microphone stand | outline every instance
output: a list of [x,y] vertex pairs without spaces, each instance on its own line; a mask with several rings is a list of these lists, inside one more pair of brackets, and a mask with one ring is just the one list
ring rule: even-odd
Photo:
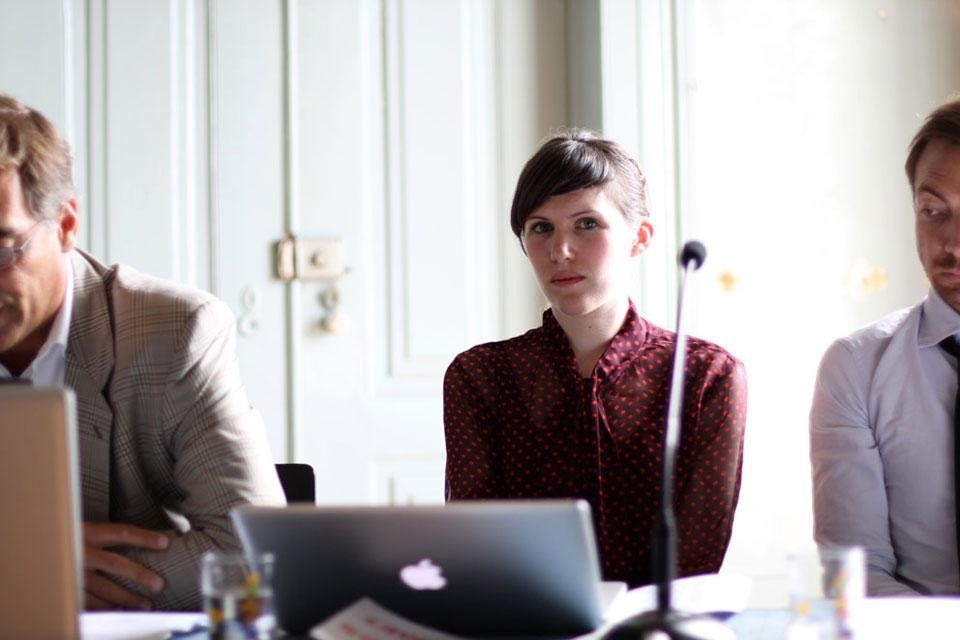
[[680,421],[686,352],[686,337],[683,327],[683,305],[687,278],[689,273],[698,269],[704,262],[706,251],[702,243],[694,240],[684,244],[679,256],[681,270],[676,323],[676,340],[664,443],[661,510],[655,533],[652,555],[652,571],[657,591],[657,609],[637,615],[620,622],[604,635],[603,640],[643,640],[647,638],[669,638],[673,640],[731,640],[735,637],[732,631],[710,615],[685,613],[674,610],[671,603],[671,585],[676,573],[676,528],[673,504],[673,477],[680,432]]

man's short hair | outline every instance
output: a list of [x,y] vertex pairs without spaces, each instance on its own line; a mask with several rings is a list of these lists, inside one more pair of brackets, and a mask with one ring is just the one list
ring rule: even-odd
[[954,144],[960,144],[960,98],[945,103],[930,114],[911,142],[905,166],[906,173],[912,190],[915,189],[915,174],[917,165],[924,149],[931,140],[941,139]]
[[54,126],[44,115],[9,96],[0,94],[0,171],[15,169],[19,175],[28,210],[35,219],[55,219],[59,214],[61,205],[69,200],[75,193],[72,177],[72,165],[69,146]]
[[522,241],[523,228],[527,218],[550,197],[600,185],[619,207],[628,223],[634,227],[643,216],[649,216],[646,203],[646,180],[635,159],[615,142],[601,138],[594,133],[584,129],[568,129],[549,136],[525,165],[518,180],[511,209],[511,227],[516,236]]

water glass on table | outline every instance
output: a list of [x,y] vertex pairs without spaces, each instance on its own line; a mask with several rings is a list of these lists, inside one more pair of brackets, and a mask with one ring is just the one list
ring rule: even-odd
[[787,559],[787,582],[792,618],[787,636],[788,640],[854,640],[856,636],[858,611],[865,597],[865,555],[862,546],[827,546],[816,552],[792,554]]
[[275,637],[276,623],[273,608],[272,575],[273,557],[269,553],[253,557],[239,553],[212,551],[203,556],[201,568],[201,591],[208,620],[210,639],[215,640],[267,640]]

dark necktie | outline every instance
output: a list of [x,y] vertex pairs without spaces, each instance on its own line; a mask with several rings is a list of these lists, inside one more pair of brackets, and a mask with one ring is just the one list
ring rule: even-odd
[[[958,386],[954,409],[954,472],[955,486],[954,495],[956,530],[958,553],[960,555],[960,379],[958,379]],[[960,376],[960,346],[954,336],[950,336],[938,343],[943,349],[958,359],[958,376]]]

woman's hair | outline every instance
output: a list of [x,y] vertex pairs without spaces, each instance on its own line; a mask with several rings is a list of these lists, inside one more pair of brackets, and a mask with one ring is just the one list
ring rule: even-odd
[[637,162],[618,143],[598,137],[594,132],[582,129],[569,129],[553,134],[544,141],[538,150],[526,163],[519,177],[511,209],[511,228],[521,242],[525,220],[550,197],[600,185],[620,208],[627,222],[632,226],[636,225],[641,217],[649,215],[646,204],[646,180]]
[[912,191],[915,187],[916,168],[921,156],[930,140],[939,139],[955,144],[960,144],[960,99],[954,99],[940,106],[925,119],[924,123],[911,142],[905,165],[905,169]]
[[39,112],[8,96],[0,94],[0,171],[15,169],[18,173],[28,209],[33,217],[39,219],[54,219],[59,214],[61,205],[73,196],[72,166],[69,147],[49,120]]

